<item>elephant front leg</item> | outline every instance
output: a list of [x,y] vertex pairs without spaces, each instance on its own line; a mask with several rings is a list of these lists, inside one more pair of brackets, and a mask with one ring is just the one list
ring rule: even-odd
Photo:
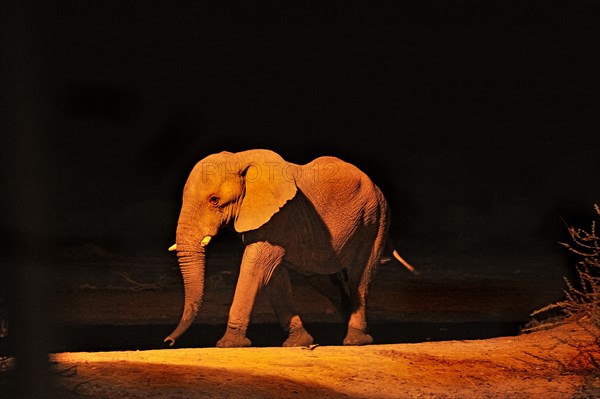
[[305,330],[299,315],[294,306],[291,284],[289,274],[287,269],[281,265],[275,269],[269,282],[266,287],[266,291],[280,323],[283,329],[288,333],[288,337],[283,344],[284,347],[291,347],[308,346],[314,343],[313,337]]
[[275,246],[265,242],[256,242],[248,245],[245,249],[241,264],[239,277],[236,287],[225,334],[217,343],[217,347],[247,347],[252,345],[252,342],[246,337],[246,333],[249,323],[254,303],[259,290],[266,284],[269,276],[281,261],[285,252],[281,247]]

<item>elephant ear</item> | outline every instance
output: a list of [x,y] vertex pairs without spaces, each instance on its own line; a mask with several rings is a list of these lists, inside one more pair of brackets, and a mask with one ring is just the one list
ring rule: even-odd
[[275,153],[268,150],[251,150],[237,154],[241,166],[245,184],[245,192],[234,225],[235,230],[240,233],[257,229],[269,221],[273,215],[279,211],[284,205],[296,195],[297,189],[291,169],[292,165]]

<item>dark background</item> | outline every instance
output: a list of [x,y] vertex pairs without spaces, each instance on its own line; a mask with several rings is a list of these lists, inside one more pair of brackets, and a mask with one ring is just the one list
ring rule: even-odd
[[[337,2],[287,5],[271,2],[224,6],[195,2],[90,2],[68,1],[50,5],[25,3],[7,23],[9,36],[3,47],[10,59],[4,62],[4,106],[7,123],[2,147],[7,156],[5,175],[14,210],[2,222],[4,231],[47,238],[62,247],[92,242],[110,251],[134,254],[162,251],[173,242],[182,186],[193,164],[211,152],[271,148],[289,161],[302,164],[320,155],[334,155],[360,166],[380,186],[390,202],[394,216],[392,234],[405,253],[460,252],[552,251],[565,236],[564,222],[588,225],[600,193],[598,116],[600,81],[598,54],[598,9],[574,5],[553,6],[545,2],[420,2],[391,6],[372,5],[350,6]],[[10,126],[25,126],[26,134]]]
[[[173,241],[184,181],[195,162],[216,151],[261,148],[276,150],[288,161],[303,164],[320,155],[335,155],[364,169],[381,188],[393,209],[392,235],[402,255],[447,277],[469,260],[475,269],[484,264],[537,285],[536,275],[548,272],[545,264],[553,266],[552,281],[559,280],[568,263],[557,273],[557,258],[565,254],[558,241],[568,241],[565,224],[588,227],[599,201],[600,9],[580,2],[559,5],[547,1],[398,2],[393,7],[378,4],[250,2],[236,5],[212,4],[217,2],[79,1],[4,0],[1,4],[1,95],[2,217],[0,219],[2,267],[8,266],[0,275],[0,319],[7,290],[12,316],[11,330],[21,370],[18,397],[47,397],[44,375],[55,332],[52,290],[62,269],[70,276],[73,269],[93,276],[91,262],[70,270],[59,261],[78,247],[104,255],[143,257],[161,255]],[[215,250],[230,251],[235,237],[224,233]],[[540,256],[534,265],[520,256]]]

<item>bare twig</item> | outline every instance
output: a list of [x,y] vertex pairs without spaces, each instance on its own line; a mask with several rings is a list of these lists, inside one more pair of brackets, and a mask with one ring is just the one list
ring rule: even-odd
[[133,280],[127,273],[123,272],[115,272],[133,285],[129,288],[129,289],[136,292],[150,290],[156,290],[160,289],[160,286],[156,284],[150,283],[140,283],[136,281]]

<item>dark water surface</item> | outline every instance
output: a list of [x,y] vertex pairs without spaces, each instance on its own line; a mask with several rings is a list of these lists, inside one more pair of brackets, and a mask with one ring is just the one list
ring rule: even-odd
[[[133,326],[119,325],[78,325],[60,328],[60,336],[52,346],[52,352],[104,351],[164,349],[168,346],[162,340],[171,332],[173,325],[137,325]],[[464,322],[442,323],[416,322],[391,322],[371,323],[370,332],[377,344],[412,343],[434,341],[483,339],[496,337],[517,335],[525,322],[521,321],[512,322]],[[194,324],[177,342],[176,348],[195,348],[214,347],[225,331],[225,325]],[[249,327],[248,336],[256,347],[279,347],[286,337],[278,324],[265,323],[263,324],[253,324]],[[340,323],[306,323],[306,327],[319,345],[341,345],[345,332],[346,326]],[[2,345],[2,351],[11,352],[11,345],[8,341]]]

